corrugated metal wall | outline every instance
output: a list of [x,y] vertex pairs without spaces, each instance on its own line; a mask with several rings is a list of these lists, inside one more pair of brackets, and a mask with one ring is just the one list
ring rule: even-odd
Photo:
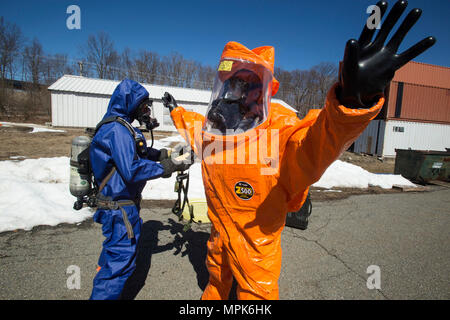
[[77,93],[77,94],[61,92],[51,92],[52,106],[52,126],[75,127],[95,127],[97,123],[101,120],[107,108],[110,97],[104,96],[85,94]]
[[381,120],[372,120],[369,124],[365,130],[358,138],[355,142],[354,148],[354,152],[360,153],[364,153],[376,155],[382,155],[385,127],[385,121]]
[[383,152],[383,156],[389,157],[396,156],[395,149],[406,149],[410,148],[414,150],[428,150],[445,151],[445,148],[450,148],[450,125],[446,124],[427,123],[387,120],[385,128]]
[[[93,94],[73,93],[52,91],[51,95],[52,107],[52,125],[64,127],[95,127],[99,121],[103,118],[110,100],[110,96],[96,95]],[[176,131],[167,109],[163,105],[161,101],[154,101],[154,115],[160,124],[156,131]],[[207,108],[207,104],[183,104],[181,101],[179,104],[186,108],[204,115]],[[133,124],[138,126],[138,121]]]
[[355,142],[353,152],[372,154],[387,157],[396,157],[395,149],[406,149],[410,148],[414,150],[428,150],[445,151],[446,148],[450,148],[450,125],[446,124],[426,123],[404,121],[390,120],[386,121],[382,120],[373,120]]
[[[400,107],[397,102],[399,82],[392,82],[390,87],[388,103],[387,118],[398,118],[408,120],[412,120],[427,121],[441,123],[450,123],[450,89],[431,87],[429,87],[407,83],[403,83],[403,93]],[[396,111],[399,112],[399,116],[396,116]],[[400,112],[398,108],[401,108]]]

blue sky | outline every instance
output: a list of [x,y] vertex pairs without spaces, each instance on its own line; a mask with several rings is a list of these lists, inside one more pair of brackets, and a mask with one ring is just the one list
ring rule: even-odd
[[[146,49],[165,55],[174,52],[180,52],[186,58],[195,60],[207,65],[215,66],[227,41],[238,41],[250,48],[266,45],[275,46],[276,57],[275,64],[287,70],[305,69],[324,61],[337,63],[342,57],[346,40],[353,38],[358,38],[367,17],[366,8],[372,4],[376,4],[376,0],[324,0],[320,1],[262,0],[239,0],[142,1],[130,0],[126,1],[26,0],[16,1],[0,0],[0,13],[6,20],[17,24],[28,39],[38,38],[47,53],[67,53],[72,58],[79,57],[79,46],[85,43],[89,35],[102,31],[107,32],[114,41],[116,49],[120,51],[127,46],[133,50]],[[408,34],[400,49],[402,51],[429,35],[434,35],[438,40],[435,46],[414,60],[427,63],[450,66],[450,0],[410,0],[407,12],[416,6],[423,9],[422,17]],[[81,30],[68,30],[66,26],[67,7],[73,3],[81,8]],[[395,1],[388,1],[390,9]]]

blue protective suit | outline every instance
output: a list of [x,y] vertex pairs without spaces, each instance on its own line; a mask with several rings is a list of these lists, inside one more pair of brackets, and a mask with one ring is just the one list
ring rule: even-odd
[[[101,192],[101,196],[114,201],[139,199],[147,180],[160,177],[165,172],[161,164],[155,162],[159,156],[160,151],[149,148],[149,158],[142,158],[137,154],[135,142],[133,137],[125,126],[117,122],[103,124],[93,138],[90,149],[90,161],[96,181],[99,185],[115,165],[116,171]],[[102,224],[102,231],[105,239],[98,263],[100,269],[94,279],[91,299],[118,299],[126,281],[135,269],[136,251],[136,246],[140,236],[142,221],[139,215],[140,208],[135,205],[123,206],[133,230],[131,239],[126,227],[122,210],[97,209],[93,221]],[[137,82],[125,78],[116,88],[110,100],[107,111],[103,119],[113,116],[119,116],[131,123],[135,120],[132,117],[133,113],[142,101],[149,96],[147,90]],[[142,135],[141,130],[135,129],[138,135]]]

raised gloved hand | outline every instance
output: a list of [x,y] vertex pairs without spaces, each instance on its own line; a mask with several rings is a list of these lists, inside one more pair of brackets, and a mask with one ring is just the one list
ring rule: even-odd
[[162,96],[163,105],[168,108],[169,108],[170,113],[174,108],[178,107],[177,103],[175,99],[170,93],[166,92],[165,93],[163,97]]
[[[396,53],[404,37],[419,18],[421,14],[421,9],[414,9],[410,12],[391,39],[386,45],[384,43],[388,35],[400,17],[407,6],[407,1],[401,0],[395,4],[382,25],[375,39],[372,42],[372,38],[375,32],[375,28],[370,29],[366,24],[362,32],[358,41],[354,39],[349,40],[346,45],[345,52],[339,75],[339,84],[336,93],[340,103],[350,108],[369,108],[373,106],[384,93],[385,88],[392,79],[396,71],[408,62],[416,57],[432,46],[436,42],[435,38],[431,36],[424,39],[407,50],[400,54]],[[377,5],[380,9],[381,16],[380,21],[386,11],[388,4],[384,1],[380,1]]]

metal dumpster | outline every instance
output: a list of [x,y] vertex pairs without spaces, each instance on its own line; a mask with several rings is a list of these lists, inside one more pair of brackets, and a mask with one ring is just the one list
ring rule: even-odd
[[399,174],[408,179],[420,183],[426,183],[432,180],[450,181],[450,151],[429,151],[405,149],[395,149],[396,154],[394,174]]

